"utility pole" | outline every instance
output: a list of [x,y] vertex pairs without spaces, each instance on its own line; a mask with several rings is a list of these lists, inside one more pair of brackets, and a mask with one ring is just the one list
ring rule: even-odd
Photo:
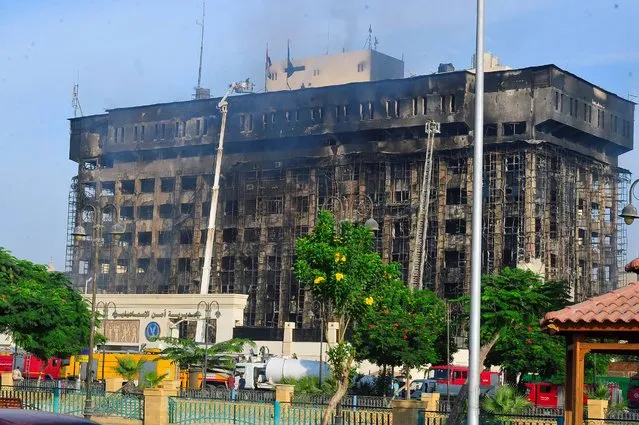
[[481,305],[481,265],[482,231],[482,201],[483,179],[483,162],[484,66],[483,60],[484,52],[484,0],[477,0],[476,54],[475,93],[475,109],[473,138],[474,142],[473,173],[472,228],[471,259],[470,310],[469,365],[468,420],[467,425],[479,425],[479,405],[481,364],[480,359],[481,342],[480,337]]
[[196,22],[201,28],[201,41],[200,46],[199,67],[198,72],[197,89],[201,88],[202,63],[203,59],[203,46],[204,34],[205,4],[205,0],[203,0],[202,5],[202,22]]

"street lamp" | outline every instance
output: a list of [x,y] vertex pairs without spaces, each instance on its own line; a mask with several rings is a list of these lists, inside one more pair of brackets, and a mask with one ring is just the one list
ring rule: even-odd
[[[117,307],[115,303],[111,301],[106,302],[101,301],[96,304],[96,308],[103,308],[103,331],[106,335],[106,320],[108,316],[108,312],[109,306],[113,308],[114,313],[117,312]],[[102,380],[105,380],[105,365],[106,345],[106,341],[102,345],[102,359],[101,376]]]
[[217,308],[215,315],[216,321],[221,315],[219,302],[213,300],[209,302],[203,301],[198,302],[197,310],[199,311],[201,306],[203,306],[205,311],[204,326],[204,340],[205,346],[204,361],[203,370],[204,368],[203,383],[202,389],[206,389],[207,383],[208,359],[208,335],[209,321],[211,314],[212,308],[214,304]]
[[624,220],[625,224],[630,225],[634,222],[635,219],[639,219],[639,214],[636,207],[632,203],[633,197],[638,200],[639,198],[635,197],[633,193],[636,186],[639,182],[639,179],[634,181],[630,187],[629,192],[629,203],[623,209],[620,215]]
[[[374,203],[372,199],[369,195],[358,195],[355,201],[351,212],[355,217],[355,221],[359,221],[365,217],[369,217],[364,222],[364,227],[369,229],[374,232],[379,231],[380,228],[378,222],[373,218],[374,207]],[[339,205],[339,212],[340,216],[345,216],[344,221],[349,220],[351,214],[347,211],[345,211],[344,202],[339,196],[329,196],[323,203],[321,209],[326,210],[330,201],[336,201]],[[348,202],[347,198],[343,199]]]
[[[99,214],[98,205],[92,205],[90,204],[84,207],[89,208],[93,211],[93,218],[94,224],[92,230],[91,244],[93,251],[93,277],[89,341],[88,360],[85,379],[86,383],[86,395],[84,409],[84,416],[89,419],[92,415],[92,402],[91,398],[92,388],[92,371],[93,355],[95,335],[96,307],[98,273],[99,251],[100,247],[104,245],[104,240],[101,236],[101,231],[103,227],[101,214]],[[72,236],[79,242],[89,235],[83,225],[77,225],[74,229]],[[119,240],[120,236],[124,233],[124,226],[116,222],[112,227],[110,233],[115,241]],[[111,204],[111,208],[115,209]]]
[[311,320],[315,320],[315,315],[314,310],[318,310],[319,314],[320,328],[320,336],[319,371],[319,383],[320,389],[322,384],[323,366],[323,352],[324,330],[324,306],[322,301],[316,300],[312,303],[312,307],[308,314],[308,316]]

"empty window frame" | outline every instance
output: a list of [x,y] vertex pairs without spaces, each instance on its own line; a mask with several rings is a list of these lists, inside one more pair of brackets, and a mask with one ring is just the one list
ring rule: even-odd
[[154,193],[155,189],[155,179],[151,178],[147,179],[144,179],[140,180],[140,183],[141,193]]
[[497,133],[498,125],[494,123],[489,123],[491,124],[484,124],[484,136],[489,137],[493,137],[497,136]]
[[445,230],[446,234],[454,235],[461,234],[466,234],[466,220],[462,219],[450,219],[446,221],[445,226]]
[[[239,204],[237,200],[230,200],[225,202],[224,215],[227,216],[238,216]],[[204,209],[204,203],[203,205],[203,211]],[[210,207],[210,202],[209,205]]]
[[124,180],[120,182],[120,184],[121,194],[126,195],[130,195],[135,194],[135,181],[133,180]]
[[82,185],[84,197],[89,198],[95,198],[96,194],[96,183],[92,182],[88,183],[83,183],[83,185]]
[[169,193],[174,191],[175,185],[175,178],[163,178],[162,177],[160,186],[161,192],[165,193]]
[[169,231],[158,231],[157,234],[157,242],[159,246],[170,245],[171,243],[171,232]]
[[294,198],[294,202],[295,208],[298,213],[308,213],[309,211],[309,198],[305,196],[300,196],[302,197],[296,197]]
[[456,112],[456,98],[454,94],[449,96],[449,112],[453,113]]
[[193,243],[193,229],[181,229],[179,235],[179,243],[182,245],[189,245]]
[[245,228],[244,231],[244,242],[254,243],[255,242],[259,242],[260,238],[260,233],[261,229],[259,228]]
[[195,210],[194,205],[193,203],[182,203],[180,206],[180,213],[186,215],[193,215]]
[[448,188],[446,191],[446,205],[465,205],[467,202],[467,193],[465,189],[460,187],[455,188]]
[[232,243],[236,242],[237,238],[238,232],[237,228],[227,228],[223,230],[222,234],[223,242],[228,243]]
[[283,232],[282,227],[269,227],[268,230],[267,237],[267,241],[271,243],[276,243],[282,241],[283,237]]
[[137,268],[136,272],[139,274],[145,274],[149,272],[150,266],[150,259],[148,258],[139,258],[137,261]]
[[196,121],[196,136],[200,136],[201,128],[201,120],[199,119],[197,120]]
[[153,218],[153,213],[154,209],[153,205],[146,205],[142,206],[138,206],[138,219],[143,220],[152,220]]
[[177,263],[178,272],[183,273],[190,273],[191,271],[191,259],[189,258],[184,257],[182,258],[178,258],[178,265]]
[[138,240],[138,245],[141,246],[150,246],[152,243],[152,232],[148,231],[144,231],[142,232],[138,232],[137,236]]
[[416,116],[418,113],[418,98],[412,98],[412,108],[411,112],[413,116]]
[[158,258],[156,264],[156,268],[158,273],[164,275],[168,275],[170,274],[171,266],[171,259],[169,258]]
[[263,199],[263,206],[265,214],[281,214],[283,209],[283,197],[271,197]]
[[120,220],[125,221],[135,220],[134,219],[134,207],[132,206],[121,206],[120,208],[120,212],[119,216]]
[[115,182],[111,181],[109,182],[104,182],[102,183],[102,187],[101,196],[114,196],[115,194]]
[[129,260],[127,259],[118,259],[117,261],[116,270],[116,274],[124,274],[128,273],[129,264]]
[[522,122],[515,122],[503,123],[503,136],[524,135],[526,132],[526,121]]
[[197,180],[195,176],[185,176],[181,177],[181,187],[182,191],[193,191],[197,188],[196,187]]
[[173,205],[171,204],[160,204],[158,208],[159,217],[163,219],[168,219],[172,218],[173,212]]

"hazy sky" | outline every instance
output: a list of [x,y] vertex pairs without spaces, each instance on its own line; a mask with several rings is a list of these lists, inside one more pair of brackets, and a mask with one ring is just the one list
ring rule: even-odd
[[[0,0],[0,179],[3,198],[0,207],[0,244],[22,257],[46,264],[52,257],[58,270],[64,268],[68,187],[78,168],[68,158],[69,129],[67,118],[72,117],[71,98],[73,82],[80,81],[80,103],[85,115],[103,112],[107,108],[189,99],[196,83],[199,45],[200,0]],[[261,86],[263,79],[265,42],[269,43],[272,60],[286,57],[286,40],[290,38],[294,58],[363,47],[371,24],[381,52],[406,59],[406,74],[432,73],[440,62],[452,62],[458,68],[468,67],[474,50],[475,20],[475,0],[321,0],[244,0],[240,2],[207,0],[203,86],[212,88],[212,95],[220,95],[230,82],[250,77]],[[637,26],[639,0],[486,0],[486,49],[499,56],[504,64],[515,67],[553,63],[624,97],[630,94],[639,95],[639,48]],[[629,257],[639,256],[639,223],[629,228]],[[621,165],[639,175],[639,152],[623,155]]]

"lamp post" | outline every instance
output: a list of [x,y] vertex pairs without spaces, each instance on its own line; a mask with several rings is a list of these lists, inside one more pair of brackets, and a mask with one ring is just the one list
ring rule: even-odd
[[206,389],[207,383],[208,356],[208,333],[209,321],[211,314],[212,308],[214,304],[217,308],[215,315],[216,321],[221,315],[219,302],[213,300],[209,302],[203,301],[198,302],[197,310],[199,311],[201,306],[203,306],[205,311],[204,326],[204,341],[205,345],[204,360],[203,370],[204,368],[203,383],[203,389]]
[[319,363],[320,361],[319,370],[319,385],[321,389],[323,374],[323,352],[324,330],[324,307],[323,302],[318,300],[314,300],[310,311],[308,315],[313,321],[315,317],[314,309],[319,312],[320,329],[320,342]]
[[343,199],[337,196],[329,196],[323,203],[321,209],[326,211],[330,201],[336,201],[339,205],[339,215],[345,217],[344,221],[349,220],[352,212],[356,222],[362,220],[366,217],[368,217],[364,222],[364,226],[372,231],[379,231],[379,223],[373,218],[374,207],[374,203],[372,199],[369,195],[358,195],[355,200],[352,211],[345,211],[345,206],[344,201],[348,202],[348,198]]
[[475,103],[473,141],[474,145],[473,160],[473,191],[472,214],[471,265],[470,294],[470,320],[469,355],[468,406],[467,421],[468,425],[479,425],[480,374],[482,366],[480,360],[481,344],[480,340],[481,312],[481,267],[482,245],[482,204],[483,174],[483,133],[484,109],[484,0],[477,0],[476,30],[475,77]]
[[639,198],[634,195],[634,191],[636,186],[639,182],[639,178],[631,184],[629,191],[629,202],[622,210],[620,217],[623,218],[626,225],[631,225],[635,219],[639,219],[639,214],[636,207],[632,204],[633,198],[639,200]]
[[[92,415],[92,402],[91,398],[92,388],[92,368],[95,337],[97,285],[99,269],[99,248],[104,245],[104,240],[101,236],[101,230],[103,229],[101,212],[96,205],[90,204],[86,206],[93,211],[93,225],[91,239],[91,244],[93,252],[93,271],[92,294],[90,326],[88,360],[85,379],[86,385],[86,393],[84,409],[84,416],[89,419]],[[110,233],[116,242],[124,232],[124,226],[117,222],[112,225]],[[80,242],[88,235],[85,229],[82,225],[77,225],[72,234],[76,241]]]
[[[101,301],[96,304],[96,308],[103,308],[103,333],[106,333],[106,320],[108,316],[108,311],[109,307],[112,307],[115,313],[117,311],[117,307],[115,303],[111,301],[106,302]],[[102,344],[102,356],[101,379],[105,381],[105,364],[106,346],[106,342]]]

